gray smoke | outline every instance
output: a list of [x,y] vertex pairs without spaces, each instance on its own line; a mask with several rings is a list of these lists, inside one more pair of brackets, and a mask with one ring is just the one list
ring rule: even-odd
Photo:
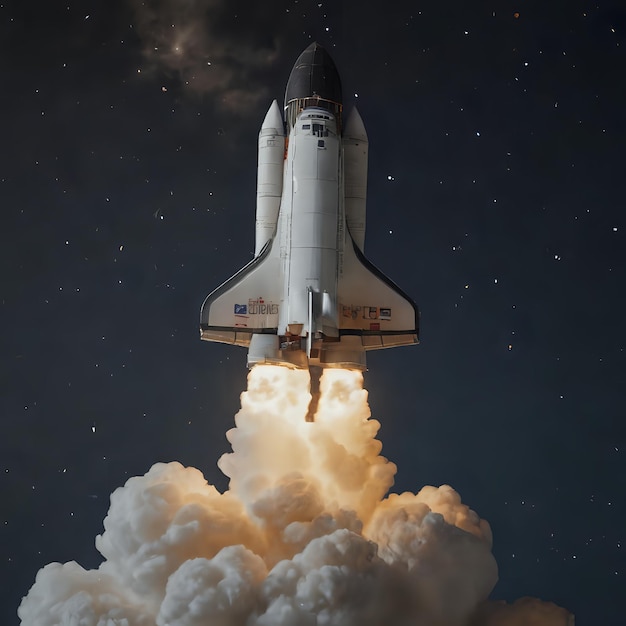
[[[145,63],[141,73],[161,73],[177,79],[184,89],[212,96],[219,107],[237,113],[247,112],[258,103],[270,100],[264,81],[260,80],[262,74],[276,59],[279,49],[278,38],[265,35],[266,30],[259,28],[259,17],[268,13],[263,10],[263,3],[247,5],[238,16],[235,3],[218,0],[129,0],[135,17],[134,27],[141,40]],[[274,16],[281,20],[281,12],[275,11]],[[274,22],[274,31],[279,32]]]

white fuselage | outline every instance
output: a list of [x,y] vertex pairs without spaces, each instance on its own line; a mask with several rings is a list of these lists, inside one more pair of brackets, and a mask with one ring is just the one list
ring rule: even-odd
[[[307,108],[300,114],[289,135],[283,182],[283,190],[277,227],[277,240],[280,250],[284,284],[278,323],[278,334],[290,333],[305,336],[309,333],[314,336],[323,331],[322,325],[331,333],[337,329],[337,279],[338,225],[340,221],[340,139],[337,134],[337,126],[333,115],[323,109]],[[320,294],[323,305],[323,318],[312,319],[310,292]]]

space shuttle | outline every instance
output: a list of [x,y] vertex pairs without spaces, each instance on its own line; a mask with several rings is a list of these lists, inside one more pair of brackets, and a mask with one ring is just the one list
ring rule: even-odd
[[201,339],[248,347],[247,367],[267,363],[311,370],[313,382],[323,368],[366,369],[366,351],[418,344],[419,310],[413,301],[364,256],[368,147],[368,137],[356,107],[342,122],[342,92],[339,74],[328,52],[315,42],[303,51],[292,69],[286,88],[283,112],[275,99],[265,117],[259,133],[255,242],[255,258],[208,295],[201,308]]

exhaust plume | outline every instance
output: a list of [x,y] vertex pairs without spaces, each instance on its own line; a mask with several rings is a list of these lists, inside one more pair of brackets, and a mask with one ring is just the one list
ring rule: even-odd
[[397,467],[381,455],[381,443],[376,438],[380,424],[371,418],[361,372],[326,369],[321,381],[321,396],[315,423],[304,421],[310,397],[308,372],[264,365],[252,368],[234,428],[226,434],[234,452],[224,455],[217,464],[230,479],[228,492],[220,493],[195,469],[176,463],[156,463],[144,476],[131,478],[111,495],[111,505],[95,545],[105,559],[97,570],[85,570],[75,562],[49,564],[41,570],[17,612],[24,626],[323,626],[415,626],[568,626],[574,620],[564,608],[524,598],[512,605],[484,602],[497,581],[497,567],[491,552],[492,537],[489,524],[468,507],[450,486],[425,487],[417,493],[387,494]]

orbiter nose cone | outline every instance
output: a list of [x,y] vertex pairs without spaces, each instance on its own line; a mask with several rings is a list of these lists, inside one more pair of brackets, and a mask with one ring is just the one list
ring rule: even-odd
[[340,78],[336,67],[332,59],[326,50],[315,41],[304,50],[298,58],[292,70],[287,84],[285,96],[285,109],[291,101],[317,97],[321,100],[331,102],[337,105],[342,105],[342,94]]

